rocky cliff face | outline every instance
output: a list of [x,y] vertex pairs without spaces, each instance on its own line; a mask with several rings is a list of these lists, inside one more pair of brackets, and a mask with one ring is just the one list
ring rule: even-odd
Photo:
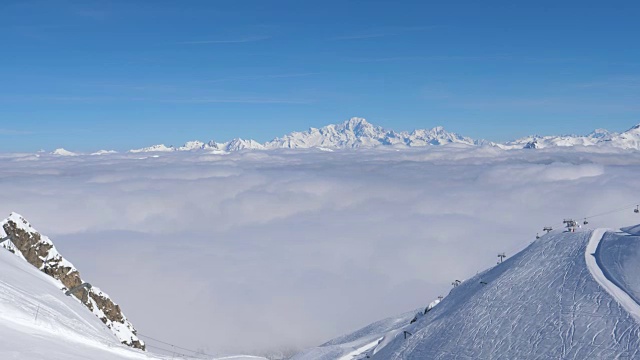
[[[68,261],[61,256],[49,238],[40,234],[20,215],[12,213],[9,217],[0,223],[0,245],[28,262],[42,271],[60,282],[63,291],[75,288],[84,283],[78,270]],[[89,288],[80,288],[70,294],[79,300],[105,324],[123,344],[136,348],[144,350],[146,345],[136,336],[136,330],[124,315],[119,306],[110,299],[108,295],[93,285]]]

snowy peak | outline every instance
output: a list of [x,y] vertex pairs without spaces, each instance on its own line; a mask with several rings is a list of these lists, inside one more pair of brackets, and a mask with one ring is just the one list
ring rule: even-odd
[[135,348],[144,349],[145,345],[136,335],[136,330],[123,314],[119,306],[110,299],[108,295],[95,286],[88,288],[77,288],[85,282],[76,268],[58,252],[52,241],[48,237],[41,235],[23,216],[12,212],[8,218],[0,222],[0,246],[13,253],[57,281],[62,289],[74,291],[70,294],[75,297],[105,324],[122,343]]
[[612,133],[605,129],[595,129],[595,130],[588,134],[587,136],[588,138],[597,139],[610,139],[612,135]]
[[[397,132],[374,125],[363,118],[353,117],[341,123],[328,125],[320,128],[310,128],[306,131],[296,131],[274,139],[265,143],[237,138],[227,142],[219,143],[212,141],[205,143],[198,141],[190,141],[180,147],[166,146],[162,144],[140,149],[131,150],[132,153],[145,152],[164,152],[212,150],[216,153],[222,153],[245,150],[298,149],[318,148],[327,149],[340,149],[373,148],[384,146],[417,147],[437,146],[451,144],[460,144],[470,146],[492,146],[507,150],[512,149],[541,149],[553,147],[592,146],[603,146],[627,149],[635,149],[640,150],[640,124],[620,134],[611,132],[605,129],[597,129],[586,135],[574,135],[544,136],[534,135],[503,143],[494,143],[484,140],[477,140],[445,130],[442,126],[437,126],[430,129],[416,129],[410,132],[406,131]],[[70,155],[60,148],[59,155]]]
[[382,133],[386,133],[383,128],[372,125],[363,118],[354,117],[341,124],[334,126],[339,131],[347,131],[352,132],[355,136],[366,137],[374,137],[378,136]]
[[640,132],[640,124],[638,124],[634,126],[625,132],[625,133],[629,133],[631,132],[635,133]]
[[170,152],[175,150],[176,149],[172,146],[167,147],[167,146],[163,144],[158,144],[160,145],[154,145],[149,147],[137,149],[133,149],[128,152],[132,153],[136,153],[153,152]]
[[111,154],[115,154],[118,152],[114,150],[99,150],[99,151],[91,153],[90,155],[94,156],[107,155]]
[[389,145],[412,147],[418,146],[441,145],[452,143],[460,143],[470,145],[479,145],[487,142],[479,141],[453,133],[447,132],[442,126],[427,130],[415,130],[411,132],[402,132],[398,133],[372,124],[363,118],[354,117],[341,123],[328,125],[320,128],[311,128],[305,131],[291,133],[264,143],[260,143],[254,140],[248,140],[237,138],[225,143],[219,143],[212,141],[206,144],[200,141],[190,141],[178,148],[168,147],[162,144],[140,149],[131,150],[132,153],[147,152],[162,152],[208,150],[215,150],[229,152],[247,150],[294,149],[320,148],[329,149],[370,148]]
[[50,153],[51,155],[62,156],[75,156],[79,155],[75,153],[67,150],[63,148],[59,148]]
[[461,143],[471,145],[477,144],[472,139],[448,132],[441,127],[437,127],[430,130],[415,130],[410,133],[386,130],[381,127],[373,125],[361,118],[352,118],[338,125],[330,125],[320,128],[311,128],[305,132],[295,132],[273,140],[265,144],[267,149],[280,148],[313,148],[311,147],[334,149],[357,148],[369,148],[390,145],[412,147],[418,146],[439,145],[451,143]]

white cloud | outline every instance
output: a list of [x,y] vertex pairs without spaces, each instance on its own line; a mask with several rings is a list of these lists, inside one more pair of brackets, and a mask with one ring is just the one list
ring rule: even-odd
[[[83,156],[71,159],[43,156],[23,162],[24,156],[0,156],[0,180],[3,192],[0,211],[22,213],[42,232],[49,235],[88,280],[104,289],[120,304],[141,333],[209,352],[265,351],[277,347],[314,345],[383,317],[423,306],[449,289],[451,280],[465,278],[495,263],[498,251],[511,254],[527,245],[545,225],[557,225],[565,217],[581,217],[630,204],[639,193],[640,152],[600,153],[598,149],[560,149],[533,151],[504,151],[480,148],[434,147],[403,151],[366,150],[329,152],[297,151],[239,152],[224,156],[175,153],[141,160],[127,153],[99,157]],[[592,219],[595,226],[615,227],[640,222],[632,210]]]

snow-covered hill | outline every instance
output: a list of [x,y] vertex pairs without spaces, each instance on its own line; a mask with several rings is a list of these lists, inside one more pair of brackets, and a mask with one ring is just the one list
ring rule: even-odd
[[639,314],[640,284],[637,275],[640,265],[640,237],[637,232],[625,228],[626,233],[598,229],[597,231],[553,232],[534,242],[524,250],[502,263],[463,282],[452,290],[439,305],[410,324],[411,313],[401,315],[394,319],[383,321],[300,354],[294,358],[298,360],[321,359],[351,360],[368,358],[375,359],[487,359],[495,358],[514,359],[627,359],[640,358],[640,318]]
[[0,249],[0,359],[36,360],[45,359],[85,360],[90,359],[158,359],[163,358],[122,345],[101,320],[89,311],[75,298],[64,294],[61,283],[33,266],[20,257],[10,253],[4,249]]
[[[117,306],[107,295],[94,286],[88,291],[82,290],[67,295],[66,291],[72,281],[81,282],[78,270],[68,261],[61,256],[49,238],[40,234],[20,215],[13,213],[0,224],[0,359],[32,360],[53,359],[75,360],[156,359],[204,359],[202,354],[192,357],[182,354],[166,342],[153,342],[173,350],[167,356],[154,353],[158,348],[152,347],[151,352],[143,351],[144,345],[136,335],[136,331]],[[237,355],[217,359],[252,360],[267,360],[259,356]],[[34,262],[38,262],[40,266],[34,266]]]
[[[58,252],[52,241],[47,237],[42,235],[35,229],[19,214],[12,213],[8,218],[0,222],[0,246],[10,251],[20,258],[54,279],[60,289],[72,289],[84,283],[78,270]],[[144,343],[137,337],[135,328],[123,313],[118,305],[111,300],[109,296],[94,285],[89,289],[79,289],[72,294],[111,330],[121,343],[136,348],[145,349]]]

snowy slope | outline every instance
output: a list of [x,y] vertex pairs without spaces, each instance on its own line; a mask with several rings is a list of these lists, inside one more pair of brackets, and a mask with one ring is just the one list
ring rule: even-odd
[[[42,235],[28,222],[20,215],[12,212],[8,218],[0,222],[0,247],[4,248],[15,254],[22,260],[32,265],[55,280],[59,289],[71,289],[78,286],[84,282],[76,268],[58,252],[52,241],[46,236]],[[118,305],[111,300],[109,296],[94,285],[89,291],[79,290],[73,293],[76,298],[81,299],[85,306],[111,330],[121,343],[134,347],[144,349],[144,343],[137,337],[135,328],[123,313]]]
[[162,357],[135,350],[120,344],[107,327],[75,298],[65,295],[59,288],[60,283],[4,249],[0,248],[0,359],[84,359],[158,359]]
[[[124,318],[122,323],[112,322],[105,318],[98,305],[92,300],[93,309],[88,309],[82,302],[72,295],[65,295],[62,282],[47,274],[52,265],[67,270],[71,274],[77,271],[73,265],[59,254],[48,237],[40,235],[39,243],[45,247],[51,245],[40,269],[33,266],[10,240],[0,225],[0,238],[2,242],[0,249],[0,359],[40,360],[45,359],[63,359],[67,360],[84,359],[202,359],[203,357],[164,356],[132,348],[120,343],[124,339],[138,338],[131,332],[130,323]],[[0,223],[5,225],[10,221],[31,232],[36,232],[20,215],[13,213],[9,218]],[[260,357],[243,355],[224,357],[219,359],[250,360],[266,360]],[[100,291],[97,287],[92,287],[92,294],[108,299],[107,295]]]
[[[598,230],[572,233],[553,232],[536,241],[524,250],[506,261],[464,282],[450,292],[441,303],[414,323],[401,327],[402,331],[389,332],[379,345],[374,337],[362,336],[362,342],[350,339],[361,348],[359,353],[339,352],[346,359],[360,359],[369,356],[373,359],[488,359],[494,358],[515,359],[587,359],[640,358],[640,325],[629,312],[637,303],[640,292],[640,283],[637,279],[640,256],[640,237],[618,232]],[[320,351],[324,346],[301,353],[296,359],[326,359]],[[627,292],[635,301],[630,302],[624,299]],[[599,279],[591,275],[598,271],[603,274]],[[615,295],[616,289],[622,289],[622,294]],[[404,330],[411,334],[405,339]]]
[[640,323],[640,287],[640,277],[637,276],[640,272],[640,237],[634,228],[624,228],[619,232],[607,232],[597,244],[593,244],[596,248],[591,250],[594,255],[592,257],[602,271],[602,274],[610,284],[607,288],[613,288],[612,292],[619,298],[622,305],[626,307],[628,312],[632,313]]
[[345,335],[332,340],[316,348],[309,349],[293,357],[292,360],[305,359],[327,360],[344,358],[348,360],[371,349],[377,345],[380,340],[384,338],[387,334],[393,334],[408,326],[410,322],[420,310],[415,310],[398,316],[385,319],[371,324],[350,334]]

